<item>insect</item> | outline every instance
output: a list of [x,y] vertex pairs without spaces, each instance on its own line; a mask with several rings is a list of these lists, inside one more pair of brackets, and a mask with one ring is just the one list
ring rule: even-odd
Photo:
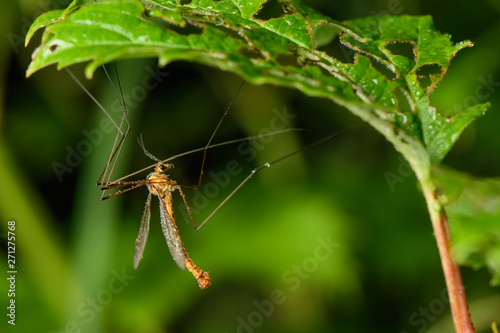
[[[130,130],[130,124],[127,117],[127,111],[120,84],[118,79],[119,94],[115,88],[106,69],[103,67],[106,74],[122,106],[123,113],[120,125],[114,123],[118,131],[116,138],[107,163],[97,182],[103,192],[101,197],[102,201],[143,186],[147,187],[149,191],[135,244],[133,264],[136,270],[143,256],[149,232],[152,195],[159,198],[160,218],[163,233],[170,252],[178,267],[182,269],[188,269],[196,279],[201,289],[205,289],[211,285],[209,274],[198,267],[189,256],[184,246],[177,228],[174,215],[172,201],[173,192],[178,191],[182,197],[195,231],[199,230],[243,185],[259,171],[313,146],[325,141],[350,129],[335,133],[308,146],[281,157],[254,170],[245,178],[199,226],[195,225],[188,203],[180,185],[176,181],[171,179],[166,172],[174,167],[169,161],[181,156],[196,152],[203,151],[203,157],[198,184],[190,187],[197,188],[201,185],[205,160],[208,149],[247,140],[252,140],[266,136],[279,134],[285,132],[296,131],[301,129],[288,129],[211,145],[212,140],[244,83],[241,84],[212,134],[206,146],[173,156],[165,160],[160,160],[149,152],[145,147],[141,137],[139,143],[146,155],[156,163],[114,181],[110,180],[125,141]],[[129,181],[125,179],[151,168],[154,168],[145,179]],[[91,97],[109,117],[106,111],[72,74],[70,74],[77,82]],[[112,194],[105,195],[106,190],[124,188]]]
[[[159,200],[160,214],[162,230],[164,234],[169,250],[179,268],[183,269],[187,268],[193,275],[202,289],[206,289],[211,283],[208,273],[200,269],[192,260],[186,251],[178,231],[175,221],[172,204],[172,194],[175,190],[179,191],[187,207],[187,202],[180,186],[165,173],[169,169],[173,168],[173,164],[162,163],[159,159],[155,170],[149,174],[145,180],[140,181],[112,182],[102,189],[110,189],[123,186],[131,186],[135,188],[143,185],[147,186],[149,191],[140,225],[139,232],[135,242],[134,259],[134,267],[136,270],[141,259],[142,259],[149,232],[151,203],[151,199],[153,195],[157,196]],[[116,194],[122,193],[118,191]]]
[[175,222],[172,201],[172,193],[177,190],[181,195],[187,208],[193,224],[194,224],[185,196],[180,185],[179,185],[166,174],[166,171],[173,168],[173,164],[165,163],[157,158],[147,151],[141,139],[140,143],[146,155],[157,162],[153,172],[148,175],[145,180],[135,181],[114,181],[100,188],[104,190],[128,186],[126,189],[102,198],[107,199],[132,189],[146,185],[149,191],[135,244],[134,257],[134,268],[137,269],[144,252],[148,236],[149,230],[151,212],[151,200],[153,195],[158,197],[159,202],[161,226],[170,252],[178,267],[183,270],[187,268],[193,275],[196,279],[201,289],[205,289],[210,286],[211,282],[208,273],[200,269],[192,260],[185,249]]
[[[127,118],[127,111],[121,90],[121,85],[119,85],[120,95],[115,91],[117,97],[121,96],[120,100],[123,110],[123,115],[113,147],[107,164],[97,183],[103,191],[101,199],[107,199],[142,186],[147,186],[149,191],[135,244],[133,267],[137,268],[143,256],[149,232],[152,195],[159,198],[160,219],[163,233],[171,255],[179,268],[183,270],[187,268],[196,279],[201,289],[205,289],[211,285],[209,274],[198,267],[189,256],[184,246],[175,221],[172,201],[172,193],[177,190],[183,199],[194,228],[197,229],[184,194],[180,185],[165,173],[175,165],[160,160],[146,150],[141,138],[139,142],[145,154],[156,162],[154,169],[144,180],[134,181],[126,181],[122,180],[144,170],[144,169],[114,181],[110,181],[111,175],[130,129],[130,125]],[[226,110],[205,147],[198,184],[192,187],[200,187],[202,179],[204,165],[207,151],[220,125],[227,114],[236,96],[243,86],[243,82],[234,96],[230,104]],[[126,187],[110,195],[105,195],[106,190],[114,189]],[[121,129],[126,123],[126,131]],[[108,79],[110,78],[106,70],[104,69]]]
[[[143,256],[149,232],[152,196],[157,196],[159,200],[161,226],[170,252],[178,267],[182,269],[188,269],[193,275],[202,289],[206,289],[211,283],[209,275],[195,264],[186,251],[176,225],[172,202],[172,195],[175,190],[179,192],[187,209],[194,228],[198,230],[193,219],[182,188],[165,173],[175,166],[166,162],[180,156],[200,151],[204,152],[198,184],[192,187],[196,188],[201,185],[203,170],[207,149],[219,146],[243,141],[235,140],[209,146],[233,102],[243,85],[242,83],[219,122],[205,147],[176,155],[165,161],[160,160],[146,150],[141,137],[140,144],[145,154],[155,161],[154,170],[144,180],[130,181],[124,180],[149,168],[145,168],[114,181],[110,180],[125,141],[130,130],[130,124],[127,117],[127,110],[121,89],[121,85],[118,78],[118,91],[115,87],[105,67],[102,67],[114,90],[116,96],[121,103],[123,114],[119,125],[112,120],[118,132],[106,165],[96,184],[103,190],[101,199],[105,200],[145,185],[149,191],[135,244],[133,266],[136,270]],[[111,119],[110,115],[106,111],[91,94],[68,69],[69,74],[106,114]],[[112,194],[106,195],[106,190],[124,188]],[[251,140],[257,137],[250,137],[243,140]],[[273,133],[257,136],[262,137]]]

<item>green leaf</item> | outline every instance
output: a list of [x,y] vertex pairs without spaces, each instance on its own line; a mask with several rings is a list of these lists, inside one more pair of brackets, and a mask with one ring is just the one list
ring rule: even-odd
[[473,121],[485,113],[490,106],[490,103],[485,103],[472,106],[453,116],[449,117],[443,117],[439,115],[435,108],[428,105],[428,101],[425,101],[426,104],[421,106],[421,116],[424,132],[424,138],[432,163],[439,164],[458,139],[463,130]]
[[467,174],[440,167],[433,169],[433,174],[437,179],[442,192],[446,193],[447,209],[457,259],[460,264],[469,266],[476,269],[486,266],[492,273],[492,285],[500,285],[500,178],[491,178],[479,179]]
[[[87,62],[86,75],[90,77],[99,65],[119,59],[143,57],[158,57],[161,66],[178,59],[197,62],[235,73],[255,84],[267,83],[296,88],[309,95],[328,98],[347,108],[377,129],[406,157],[421,180],[428,177],[431,163],[438,164],[450,149],[466,125],[487,110],[488,104],[472,107],[450,118],[443,118],[429,103],[429,94],[442,79],[454,55],[463,48],[473,44],[467,41],[453,45],[449,36],[436,31],[429,16],[370,17],[341,23],[317,12],[298,1],[281,1],[285,15],[267,20],[257,19],[256,15],[268,1],[218,1],[198,0],[182,6],[173,1],[131,0],[94,2],[87,0],[79,0],[73,2],[64,13],[60,11],[45,14],[35,22],[27,37],[28,41],[36,30],[47,25],[42,44],[35,52],[27,76],[42,68],[57,63],[59,69],[80,62]],[[354,56],[354,63],[341,61],[316,48],[329,42],[338,32],[343,52]],[[391,52],[390,45],[404,43],[411,45],[413,55],[407,56]],[[436,66],[438,70],[423,79],[422,68]],[[409,105],[406,111],[401,105]]]

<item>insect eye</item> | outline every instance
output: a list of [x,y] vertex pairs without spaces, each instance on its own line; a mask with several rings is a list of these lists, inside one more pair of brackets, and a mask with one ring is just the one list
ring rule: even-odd
[[160,171],[165,171],[166,170],[166,166],[164,164],[160,164],[158,167]]

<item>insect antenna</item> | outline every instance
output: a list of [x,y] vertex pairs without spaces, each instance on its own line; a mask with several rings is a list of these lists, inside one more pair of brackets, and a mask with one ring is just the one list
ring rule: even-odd
[[145,155],[155,161],[159,163],[162,163],[162,161],[148,151],[145,147],[142,136],[142,133],[141,133],[138,139],[138,142],[141,148],[142,148]]

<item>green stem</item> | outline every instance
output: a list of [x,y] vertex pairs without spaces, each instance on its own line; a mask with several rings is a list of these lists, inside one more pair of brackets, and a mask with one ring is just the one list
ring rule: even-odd
[[445,277],[455,329],[457,333],[474,333],[475,331],[471,321],[464,287],[459,267],[457,262],[453,253],[452,243],[446,213],[439,199],[436,187],[430,182],[425,183],[427,184],[422,183],[425,198],[432,222],[434,232]]

